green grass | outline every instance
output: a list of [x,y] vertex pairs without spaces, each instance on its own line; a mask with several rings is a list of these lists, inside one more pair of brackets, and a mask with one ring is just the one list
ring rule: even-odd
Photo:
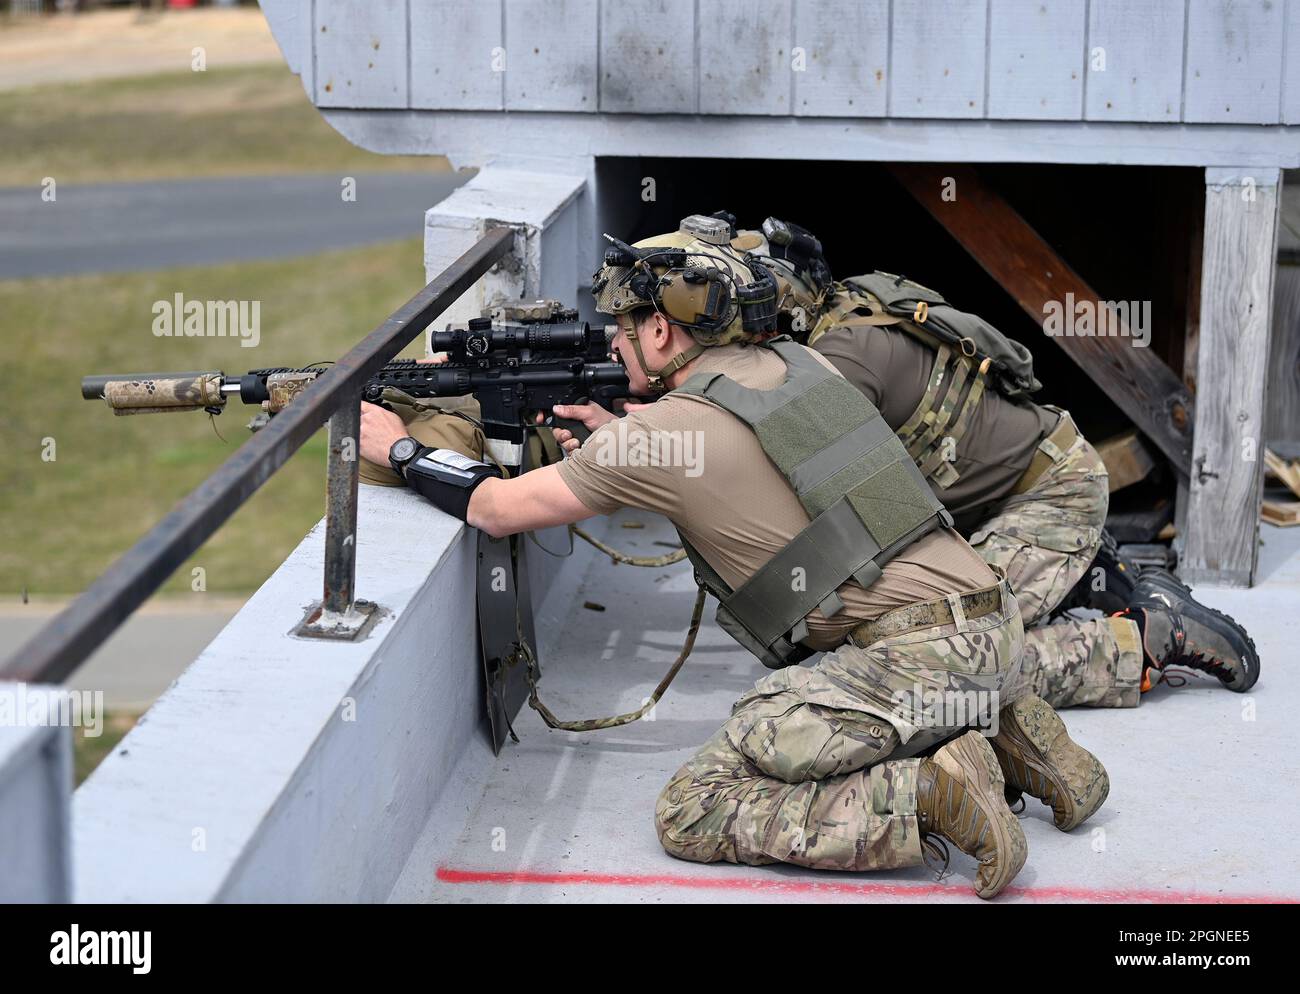
[[353,146],[329,126],[304,93],[301,83],[282,63],[52,85],[0,93],[0,186],[38,185],[47,175],[62,184],[205,176],[353,170],[444,171],[449,168],[445,157],[384,157]]
[[84,727],[73,727],[74,778],[76,786],[80,786],[94,770],[122,740],[140,718],[136,712],[106,711],[103,716],[103,727],[100,735],[93,737],[87,735]]
[[[202,412],[117,418],[101,403],[81,400],[78,383],[83,374],[175,369],[220,369],[232,374],[259,367],[302,364],[339,357],[422,286],[421,247],[417,239],[286,260],[250,262],[152,272],[0,281],[0,452],[4,452],[4,472],[0,476],[0,593],[66,594],[80,591],[248,438],[244,426],[253,410],[234,403],[215,421],[226,441],[220,441]],[[164,591],[190,591],[192,567],[203,566],[208,591],[243,593],[261,584],[323,513],[325,437],[321,431],[170,579]],[[180,292],[188,299],[261,300],[261,343],[244,349],[235,338],[158,338],[151,333],[152,303]],[[46,438],[54,440],[55,460],[42,460]]]

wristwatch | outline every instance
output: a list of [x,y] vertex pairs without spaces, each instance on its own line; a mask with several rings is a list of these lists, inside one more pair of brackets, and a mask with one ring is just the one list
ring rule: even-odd
[[419,441],[412,437],[406,436],[394,442],[389,451],[389,463],[398,476],[405,480],[405,467],[425,448]]

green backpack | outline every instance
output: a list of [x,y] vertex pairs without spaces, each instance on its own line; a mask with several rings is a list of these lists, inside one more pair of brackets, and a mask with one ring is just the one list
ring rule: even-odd
[[819,322],[814,334],[819,335],[849,315],[866,308],[883,310],[885,314],[898,319],[904,330],[924,340],[935,348],[945,344],[980,365],[985,358],[990,360],[988,372],[991,385],[1006,397],[1019,397],[1038,391],[1042,386],[1033,373],[1033,356],[1026,346],[1009,338],[979,316],[953,308],[939,293],[902,277],[881,271],[840,281],[846,292],[838,295],[848,299],[836,302],[831,320]]

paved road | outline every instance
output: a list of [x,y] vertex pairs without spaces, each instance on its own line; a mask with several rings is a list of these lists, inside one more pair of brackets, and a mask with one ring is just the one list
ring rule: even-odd
[[[154,598],[134,614],[69,678],[66,685],[78,690],[103,691],[106,708],[143,712],[190,664],[242,606],[243,598],[214,595],[195,595],[191,597]],[[0,605],[0,662],[7,659],[67,604],[62,601],[21,605],[15,602]]]
[[0,279],[91,272],[115,272],[297,255],[422,234],[423,213],[469,177],[455,173],[356,173],[356,202],[342,200],[342,177],[334,174],[227,178],[58,187],[55,202],[44,202],[39,188],[0,188]]

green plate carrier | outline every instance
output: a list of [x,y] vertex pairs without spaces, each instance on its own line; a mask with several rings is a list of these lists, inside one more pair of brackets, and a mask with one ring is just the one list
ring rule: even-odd
[[877,581],[887,560],[938,525],[951,526],[951,518],[926,483],[908,453],[877,410],[857,389],[787,337],[757,347],[769,347],[787,364],[786,380],[774,390],[744,388],[721,372],[696,373],[674,391],[707,399],[740,419],[755,432],[764,452],[792,486],[812,521],[734,592],[687,541],[682,540],[701,584],[719,600],[718,624],[772,669],[800,662],[815,651],[802,644],[808,636],[807,616],[818,608],[829,618],[844,608],[836,590],[851,579],[865,588]]

